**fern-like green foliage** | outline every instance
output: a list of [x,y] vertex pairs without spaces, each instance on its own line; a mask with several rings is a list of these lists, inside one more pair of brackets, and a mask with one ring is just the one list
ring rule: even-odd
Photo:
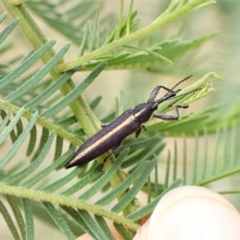
[[[53,228],[59,230],[66,239],[74,239],[84,233],[88,233],[92,238],[100,240],[115,239],[107,223],[110,220],[123,239],[132,239],[140,224],[141,219],[151,214],[159,200],[168,191],[183,184],[205,185],[240,171],[239,158],[239,149],[237,145],[240,119],[239,111],[233,111],[222,120],[219,110],[220,105],[212,105],[201,112],[189,115],[176,122],[150,121],[146,124],[147,131],[137,139],[131,136],[124,143],[120,150],[104,161],[110,152],[89,163],[66,171],[64,167],[77,147],[100,129],[101,122],[109,122],[124,111],[123,101],[132,96],[118,98],[116,110],[108,112],[102,119],[97,119],[93,112],[102,110],[101,102],[102,96],[97,96],[88,103],[83,97],[85,91],[102,72],[111,69],[139,69],[152,72],[176,74],[185,71],[181,68],[185,65],[193,66],[193,58],[181,60],[184,55],[201,46],[216,35],[212,33],[184,41],[178,33],[167,38],[166,30],[174,20],[181,21],[181,17],[212,3],[212,0],[172,0],[164,12],[158,12],[158,16],[148,25],[143,28],[140,24],[140,16],[134,9],[134,0],[125,12],[124,1],[120,1],[119,16],[102,14],[102,8],[106,5],[101,1],[73,1],[59,0],[52,3],[48,1],[28,1],[24,3],[17,0],[2,0],[7,12],[0,15],[0,55],[11,54],[11,47],[18,43],[15,34],[19,34],[17,26],[34,49],[27,49],[24,56],[15,55],[7,62],[0,58],[0,145],[1,149],[0,164],[0,211],[14,239],[39,239],[35,232],[37,218]],[[220,77],[211,71],[196,82],[178,92],[176,97],[159,105],[158,113],[165,113],[171,110],[174,104],[187,105],[214,92],[211,79]],[[70,43],[65,43],[55,52],[53,48],[58,39],[48,40],[34,20],[38,17],[42,18],[46,24],[69,40],[78,45],[78,51],[69,62],[63,60],[68,50],[72,47]],[[160,153],[166,150],[165,136],[177,136],[173,150],[169,150],[166,161],[159,158]],[[89,71],[77,85],[70,78],[80,71]],[[141,190],[146,194],[148,201],[143,205],[139,205],[138,194]],[[193,156],[193,168],[188,168],[189,150]],[[194,148],[187,147],[188,136],[193,139]],[[160,176],[159,169],[164,169],[166,175]],[[214,144],[209,147],[210,138],[214,138]],[[160,38],[156,37],[156,31],[162,32]],[[173,63],[178,70],[171,69]],[[7,15],[13,19],[8,22]]]

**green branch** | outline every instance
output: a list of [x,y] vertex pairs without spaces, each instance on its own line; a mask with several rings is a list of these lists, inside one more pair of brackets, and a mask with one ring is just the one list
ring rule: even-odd
[[139,227],[139,225],[128,219],[121,217],[114,213],[106,210],[101,207],[87,203],[84,201],[77,199],[73,199],[69,197],[48,193],[41,191],[30,190],[25,188],[21,187],[10,186],[5,184],[0,183],[0,193],[2,194],[11,195],[19,197],[26,198],[31,200],[35,200],[45,202],[49,202],[53,204],[58,204],[83,210],[108,218],[115,222],[123,225],[129,228],[134,231],[136,231]]
[[[68,140],[75,145],[78,146],[82,144],[82,141],[80,140],[75,136],[62,128],[62,127],[50,122],[45,118],[39,117],[37,117],[36,123],[37,123],[50,131],[54,131],[56,134],[65,139]],[[15,114],[20,110],[20,108],[10,103],[3,100],[0,100],[0,108]],[[27,119],[31,119],[33,115],[32,113],[26,110],[25,109],[21,117],[25,117]]]
[[205,179],[203,179],[198,182],[193,183],[193,185],[202,186],[203,186],[212,182],[214,182],[223,178],[234,175],[235,174],[240,172],[240,167],[237,167],[233,169],[222,173],[220,173]]
[[173,21],[195,9],[201,5],[207,3],[214,3],[214,1],[204,0],[194,0],[189,3],[184,5],[185,6],[180,7],[176,10],[167,14],[163,14],[161,15],[150,24],[144,28],[141,29],[131,34],[125,36],[120,39],[113,42],[107,45],[105,45],[92,52],[81,57],[75,60],[68,63],[59,64],[58,69],[60,72],[64,72],[73,68],[81,65],[82,64],[90,62],[91,60],[95,60],[99,57],[109,52],[129,43],[130,43],[148,36],[157,30],[163,27],[169,23]]

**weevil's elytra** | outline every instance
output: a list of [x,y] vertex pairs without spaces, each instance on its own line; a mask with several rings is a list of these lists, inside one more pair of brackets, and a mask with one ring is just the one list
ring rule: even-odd
[[[104,153],[111,149],[115,151],[120,147],[124,139],[131,134],[135,132],[135,137],[138,137],[144,127],[143,123],[147,122],[151,117],[155,117],[164,120],[178,120],[179,116],[178,108],[184,108],[188,107],[186,106],[175,105],[174,107],[177,115],[154,114],[157,109],[159,104],[163,102],[176,96],[176,93],[180,90],[172,90],[182,82],[189,78],[190,76],[177,83],[172,89],[170,89],[164,86],[159,86],[155,87],[150,96],[147,102],[138,105],[133,109],[127,110],[113,121],[107,125],[106,125],[98,132],[91,137],[84,143],[79,147],[69,162],[64,167],[69,168],[75,166],[86,163],[98,157]],[[158,93],[162,88],[168,92],[161,99],[155,100]]]

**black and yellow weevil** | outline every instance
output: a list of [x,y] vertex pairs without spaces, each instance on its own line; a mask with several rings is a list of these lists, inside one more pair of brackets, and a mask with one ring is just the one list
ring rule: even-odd
[[[159,104],[176,96],[176,93],[181,89],[174,91],[173,89],[181,83],[192,76],[189,76],[179,82],[171,89],[164,86],[158,86],[153,89],[147,102],[138,105],[133,109],[129,109],[127,110],[109,124],[103,124],[102,126],[103,128],[91,137],[79,147],[70,160],[65,166],[67,168],[83,164],[93,160],[101,155],[111,149],[113,152],[118,150],[126,137],[135,132],[136,139],[141,133],[142,129],[146,130],[143,124],[153,117],[167,121],[175,120],[179,120],[179,112],[178,108],[186,108],[189,106],[174,105],[176,115],[155,114],[154,113],[157,109]],[[156,101],[155,99],[161,88],[169,92]]]

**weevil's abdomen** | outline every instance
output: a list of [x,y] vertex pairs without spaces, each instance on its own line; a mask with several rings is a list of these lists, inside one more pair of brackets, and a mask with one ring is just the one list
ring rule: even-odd
[[106,126],[90,138],[84,143],[80,146],[71,159],[64,167],[68,168],[82,164],[86,163],[96,158],[109,150],[113,148],[125,139],[129,135],[134,132],[135,132],[139,129],[141,125],[139,121],[133,116],[133,110],[127,110],[121,115],[108,125]]

